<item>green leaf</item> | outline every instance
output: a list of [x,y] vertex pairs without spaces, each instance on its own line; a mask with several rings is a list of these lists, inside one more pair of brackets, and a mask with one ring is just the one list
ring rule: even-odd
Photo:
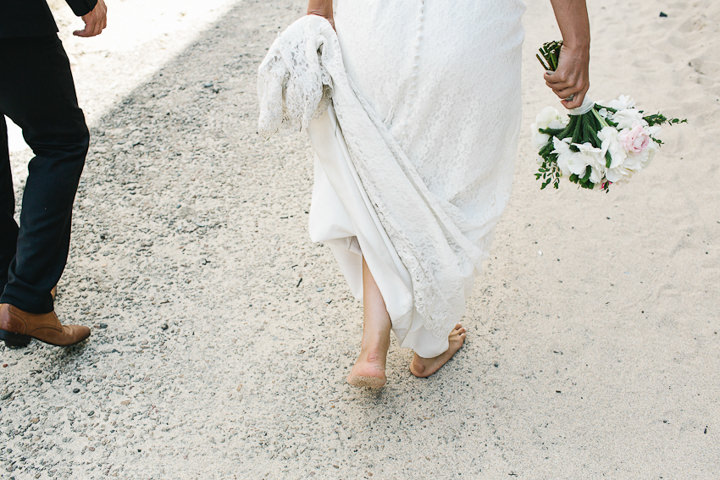
[[589,181],[589,179],[592,173],[592,168],[589,166],[587,166],[586,169],[585,174],[582,179],[581,181],[585,182]]

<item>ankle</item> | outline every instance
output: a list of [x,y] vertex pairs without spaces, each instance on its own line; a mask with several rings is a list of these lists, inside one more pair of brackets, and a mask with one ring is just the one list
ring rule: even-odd
[[380,363],[384,365],[386,361],[387,354],[388,348],[384,348],[381,346],[368,347],[362,346],[360,353],[359,358],[370,363]]
[[365,333],[362,338],[361,343],[361,351],[368,353],[385,355],[389,349],[390,343],[390,337],[389,333],[386,335],[382,334],[378,335],[369,335]]

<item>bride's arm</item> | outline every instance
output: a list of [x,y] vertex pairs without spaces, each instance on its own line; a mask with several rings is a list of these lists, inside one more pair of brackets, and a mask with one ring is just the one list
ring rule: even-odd
[[309,0],[308,3],[307,14],[311,15],[317,15],[326,18],[332,24],[334,29],[333,6],[333,0]]
[[573,100],[561,102],[567,108],[576,108],[580,106],[589,88],[590,29],[587,8],[585,0],[551,0],[556,17],[563,39],[563,44],[557,70],[553,73],[545,75],[546,84],[562,99],[566,99],[574,95]]

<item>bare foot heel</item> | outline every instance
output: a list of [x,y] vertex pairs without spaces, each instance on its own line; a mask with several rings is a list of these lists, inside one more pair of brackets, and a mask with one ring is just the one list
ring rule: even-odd
[[451,359],[458,350],[463,346],[466,335],[466,330],[459,322],[449,336],[449,347],[447,351],[436,357],[430,358],[424,358],[415,354],[410,366],[411,373],[417,377],[422,378],[428,377],[436,372]]
[[356,387],[365,388],[378,389],[384,387],[386,383],[386,378],[355,375],[350,374],[347,378],[347,382],[351,385]]
[[347,382],[352,386],[370,388],[382,388],[386,383],[385,366],[383,361],[377,356],[368,355],[367,357],[361,354],[361,356],[353,367],[347,378]]

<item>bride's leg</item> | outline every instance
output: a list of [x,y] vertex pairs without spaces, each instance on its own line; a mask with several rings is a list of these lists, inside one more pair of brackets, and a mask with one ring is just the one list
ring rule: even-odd
[[386,358],[390,343],[391,320],[387,311],[383,297],[363,257],[363,299],[364,313],[363,334],[360,354],[347,379],[351,385],[375,388],[383,387],[386,382],[385,368]]
[[418,377],[427,377],[433,374],[452,358],[455,353],[462,347],[466,336],[466,330],[459,322],[449,335],[449,349],[437,357],[429,358],[424,358],[415,354],[410,366],[410,370],[412,374]]

